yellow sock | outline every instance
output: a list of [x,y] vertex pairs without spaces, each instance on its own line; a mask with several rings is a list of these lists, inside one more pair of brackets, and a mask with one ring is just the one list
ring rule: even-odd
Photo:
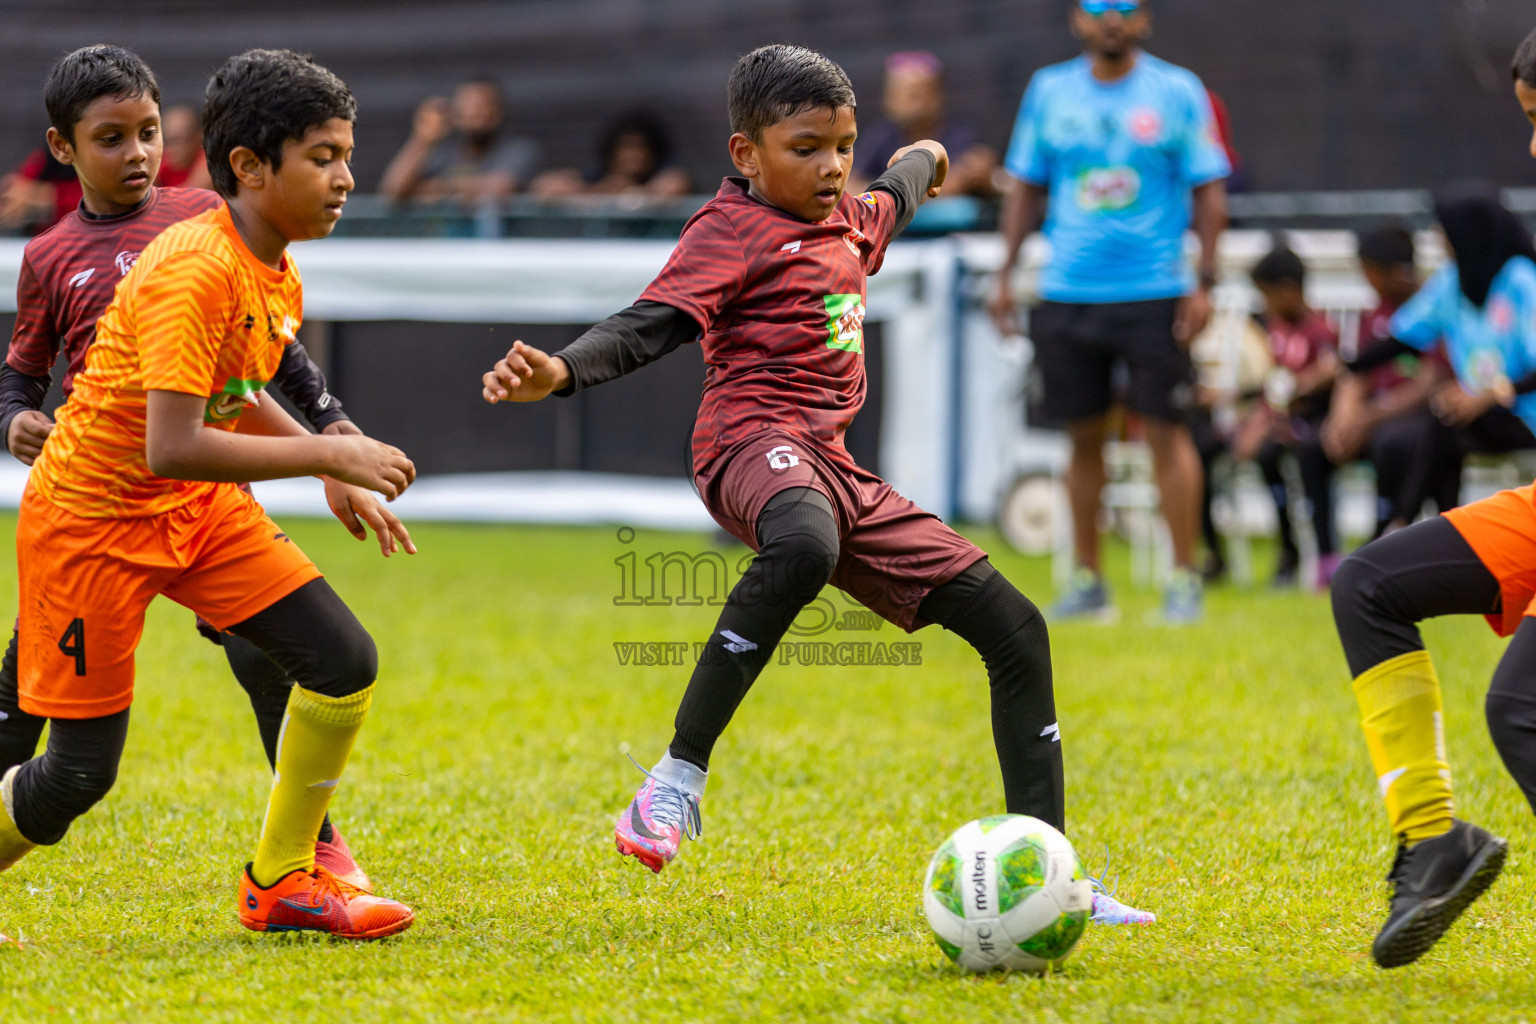
[[313,870],[316,835],[346,765],[353,743],[370,706],[373,686],[344,698],[330,698],[294,685],[278,742],[277,768],[260,839],[252,867],[254,881],[268,887],[293,870]]
[[1384,661],[1356,677],[1353,686],[1361,710],[1366,741],[1394,834],[1402,836],[1410,845],[1448,832],[1452,824],[1452,799],[1450,773],[1444,750],[1440,685],[1428,651],[1415,651]]
[[20,766],[14,766],[0,778],[0,871],[7,870],[37,846],[22,835],[14,822],[13,781]]

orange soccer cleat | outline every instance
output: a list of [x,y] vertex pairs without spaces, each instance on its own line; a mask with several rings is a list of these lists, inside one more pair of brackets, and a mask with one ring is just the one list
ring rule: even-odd
[[317,867],[324,867],[342,881],[368,894],[373,893],[373,884],[363,868],[359,865],[339,829],[332,825],[332,842],[317,841],[315,851],[315,859]]
[[240,920],[244,926],[255,931],[272,932],[312,930],[325,932],[346,939],[377,939],[402,932],[412,924],[415,915],[411,909],[395,901],[372,895],[339,878],[324,867],[317,867],[311,872],[294,870],[267,888],[259,886],[251,876],[251,867],[247,864],[240,887]]

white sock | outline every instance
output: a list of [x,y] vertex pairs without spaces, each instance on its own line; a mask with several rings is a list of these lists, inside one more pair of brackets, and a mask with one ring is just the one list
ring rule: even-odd
[[658,780],[675,786],[697,799],[702,798],[707,780],[707,772],[689,762],[674,758],[668,751],[652,770],[652,775]]

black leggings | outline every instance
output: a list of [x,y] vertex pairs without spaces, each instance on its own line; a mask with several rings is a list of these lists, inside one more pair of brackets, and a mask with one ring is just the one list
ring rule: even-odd
[[[344,697],[367,688],[377,676],[377,655],[372,639],[325,580],[317,578],[229,630],[258,647],[290,678],[311,690],[332,697]],[[22,764],[14,780],[15,825],[30,841],[46,845],[60,841],[72,822],[105,796],[114,783],[126,736],[129,715],[127,710],[114,715],[82,720],[54,719],[45,753]]]
[[[1448,520],[1438,517],[1412,525],[1366,545],[1344,561],[1332,583],[1333,611],[1352,677],[1389,659],[1425,649],[1416,623],[1428,618],[1452,614],[1495,614],[1501,609],[1500,584]],[[1536,810],[1536,620],[1524,618],[1495,670],[1484,708],[1490,733],[1505,765]]]
[[[775,494],[760,515],[756,530],[761,549],[731,593],[695,669],[678,710],[670,754],[706,769],[712,748],[791,623],[829,581],[838,562],[839,538],[833,510],[823,495],[813,489],[797,488]],[[1064,827],[1063,770],[1054,702],[1048,636],[1039,610],[984,559],[929,593],[918,609],[919,619],[941,624],[969,641],[982,656],[991,685],[993,734],[1002,771],[1007,811],[1035,816],[1060,829]]]

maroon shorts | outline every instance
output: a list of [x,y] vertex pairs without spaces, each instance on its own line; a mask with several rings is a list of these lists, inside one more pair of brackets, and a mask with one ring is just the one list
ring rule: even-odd
[[756,551],[760,546],[755,535],[757,521],[766,503],[776,494],[790,488],[812,488],[828,498],[837,520],[841,552],[831,583],[884,618],[911,633],[929,623],[917,616],[918,607],[927,594],[986,556],[985,552],[900,494],[874,474],[856,465],[843,450],[830,450],[789,433],[767,432],[726,452],[695,478],[707,509],[720,526]]

